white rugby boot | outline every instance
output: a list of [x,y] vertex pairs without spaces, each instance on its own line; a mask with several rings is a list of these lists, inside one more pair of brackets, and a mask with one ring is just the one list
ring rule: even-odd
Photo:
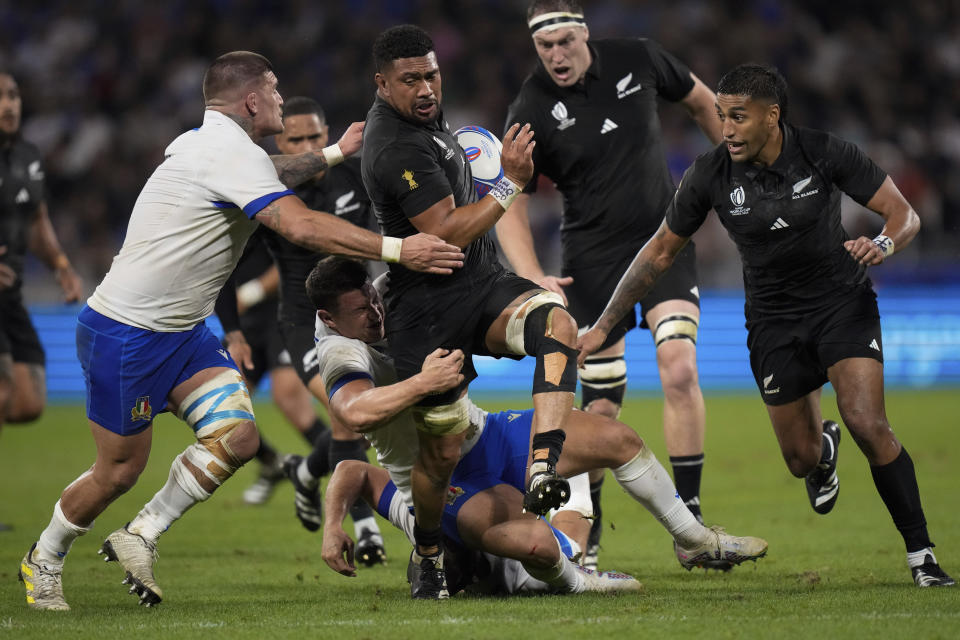
[[64,598],[62,586],[62,563],[46,563],[41,560],[34,558],[34,551],[38,543],[34,543],[21,561],[19,571],[19,580],[24,583],[26,591],[26,600],[29,607],[35,609],[65,611],[71,610]]
[[130,585],[129,593],[139,595],[139,604],[150,607],[160,603],[162,599],[162,591],[156,583],[152,567],[157,557],[156,546],[138,535],[128,532],[126,525],[112,533],[107,537],[98,553],[105,556],[105,562],[118,561],[126,571],[126,576],[121,584]]
[[580,565],[573,564],[583,578],[583,592],[635,592],[643,590],[643,585],[631,575],[610,571],[600,571],[586,568]]
[[722,527],[714,526],[709,528],[711,534],[707,541],[694,547],[688,548],[681,547],[678,543],[674,544],[676,555],[681,565],[689,571],[694,567],[700,567],[709,568],[719,561],[723,561],[734,565],[738,565],[748,560],[756,560],[766,555],[768,544],[764,539],[753,537],[738,537],[727,534]]

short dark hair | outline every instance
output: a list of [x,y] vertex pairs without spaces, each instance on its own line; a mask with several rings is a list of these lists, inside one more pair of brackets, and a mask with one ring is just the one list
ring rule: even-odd
[[363,287],[370,279],[364,263],[352,259],[339,256],[328,256],[317,263],[308,276],[305,283],[307,294],[314,308],[336,313],[338,309],[338,299],[343,294]]
[[291,116],[316,114],[322,122],[326,121],[324,111],[320,104],[315,100],[309,97],[301,96],[296,96],[285,100],[282,109],[284,118]]
[[778,104],[780,108],[780,120],[784,122],[788,111],[788,97],[786,80],[778,70],[772,66],[753,63],[745,63],[736,67],[724,75],[720,80],[717,87],[718,94],[747,96],[752,99],[761,99],[772,104]]
[[373,46],[373,57],[377,73],[394,60],[404,58],[422,57],[434,50],[434,43],[428,34],[421,28],[414,25],[406,24],[392,27],[382,32],[376,39]]
[[534,0],[529,4],[526,15],[528,23],[534,17],[545,13],[558,12],[565,12],[579,14],[583,14],[583,10],[579,2],[575,0]]
[[242,88],[252,82],[260,80],[264,74],[273,70],[272,64],[265,56],[249,51],[235,51],[221,55],[207,69],[203,79],[203,93],[205,101],[215,98],[220,97],[223,93]]

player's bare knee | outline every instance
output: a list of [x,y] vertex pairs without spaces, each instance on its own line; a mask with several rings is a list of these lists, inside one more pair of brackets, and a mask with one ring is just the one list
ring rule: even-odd
[[525,548],[522,563],[535,569],[549,569],[557,564],[560,559],[560,551],[555,537],[547,526],[537,527],[537,528],[524,537]]
[[685,358],[675,358],[667,362],[660,362],[660,375],[663,391],[665,396],[672,399],[682,400],[691,396],[698,391],[698,374],[695,359]]
[[259,432],[254,422],[250,421],[244,421],[236,426],[229,434],[226,439],[230,450],[241,465],[254,457],[260,445],[260,437]]
[[136,483],[146,465],[146,460],[133,459],[107,464],[98,462],[93,469],[93,478],[105,493],[109,495],[111,499],[115,498],[129,491]]

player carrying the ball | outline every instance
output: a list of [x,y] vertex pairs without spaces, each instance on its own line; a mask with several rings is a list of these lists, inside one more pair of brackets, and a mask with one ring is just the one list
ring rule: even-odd
[[401,380],[418,373],[425,357],[438,348],[464,351],[463,382],[446,392],[426,397],[414,410],[421,449],[411,478],[416,513],[415,548],[411,556],[413,598],[447,598],[440,524],[449,481],[469,427],[467,386],[476,376],[471,355],[479,354],[520,358],[528,354],[537,358],[533,384],[533,458],[524,506],[539,515],[565,502],[568,484],[554,471],[565,436],[563,429],[572,409],[576,382],[576,325],[558,296],[500,266],[492,239],[485,237],[533,174],[533,132],[529,125],[511,127],[504,136],[502,156],[504,178],[478,202],[469,166],[441,111],[441,76],[431,37],[417,26],[403,25],[383,31],[373,45],[378,95],[367,117],[361,175],[382,229],[400,238],[422,231],[432,233],[464,250],[464,267],[449,277],[424,276],[391,264],[386,329],[390,352]]

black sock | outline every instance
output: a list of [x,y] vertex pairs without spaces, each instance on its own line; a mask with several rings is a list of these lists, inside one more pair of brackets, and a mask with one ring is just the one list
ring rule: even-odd
[[[345,460],[352,460],[367,461],[365,440],[361,438],[354,440],[345,440],[331,439],[329,446],[329,468],[334,469],[339,462]],[[350,509],[350,515],[355,522],[364,518],[374,516],[373,511],[369,505],[359,498]]]
[[594,518],[588,538],[588,545],[599,544],[602,531],[602,512],[600,498],[604,477],[601,477],[598,481],[590,483],[590,493]]
[[904,447],[895,460],[883,466],[871,466],[871,472],[877,489],[905,543],[907,553],[933,546],[929,538],[921,502],[913,462]]
[[442,552],[442,531],[440,527],[433,529],[423,529],[416,522],[414,525],[414,537],[417,547],[439,547]]
[[279,460],[279,456],[277,452],[265,439],[261,432],[260,437],[260,444],[255,456],[260,463],[265,466],[276,466]]
[[326,475],[330,469],[329,463],[330,457],[330,445],[332,437],[332,432],[328,429],[319,435],[313,446],[313,450],[307,458],[307,467],[313,477],[320,478]]
[[534,434],[532,441],[533,459],[534,461],[546,459],[552,466],[555,466],[560,456],[565,438],[565,433],[560,429],[555,429],[544,432]]
[[675,484],[680,497],[699,522],[703,523],[699,495],[704,457],[703,453],[697,455],[685,456],[670,456],[669,460],[672,466]]
[[307,431],[302,434],[310,446],[314,447],[317,441],[324,432],[329,432],[329,426],[318,416],[311,427]]

